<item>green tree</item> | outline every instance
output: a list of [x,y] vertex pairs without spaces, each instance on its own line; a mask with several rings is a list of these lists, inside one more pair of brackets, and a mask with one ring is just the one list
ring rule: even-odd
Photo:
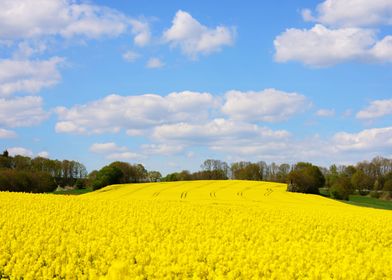
[[102,188],[109,185],[116,184],[120,183],[120,180],[123,175],[121,170],[118,168],[114,166],[106,166],[104,167],[98,171],[95,178],[92,183],[92,186],[93,190],[101,189]]
[[352,186],[350,180],[350,178],[346,176],[340,176],[334,183],[330,189],[330,193],[332,198],[334,198],[344,200],[348,200],[349,196],[352,192]]
[[373,179],[362,170],[361,169],[357,169],[357,170],[353,175],[351,178],[351,183],[354,189],[361,190],[369,190],[373,188],[374,183]]
[[231,166],[231,170],[232,176],[234,179],[241,180],[253,180],[258,181],[263,179],[263,170],[260,164],[241,161],[243,162],[237,162],[232,164]]
[[288,177],[289,183],[287,190],[293,192],[310,193],[315,194],[319,194],[319,188],[323,187],[325,183],[325,179],[319,168],[315,166],[310,163],[299,162],[294,166],[293,170],[289,173]]
[[149,171],[148,174],[148,180],[151,182],[158,182],[162,177],[161,173],[158,171]]

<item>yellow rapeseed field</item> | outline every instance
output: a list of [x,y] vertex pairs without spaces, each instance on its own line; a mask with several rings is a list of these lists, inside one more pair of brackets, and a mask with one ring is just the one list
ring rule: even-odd
[[356,207],[314,195],[287,193],[285,185],[276,183],[241,181],[196,181],[190,182],[156,183],[111,186],[95,192],[79,196],[68,196],[41,194],[0,193],[0,279],[207,279],[392,279],[392,211]]

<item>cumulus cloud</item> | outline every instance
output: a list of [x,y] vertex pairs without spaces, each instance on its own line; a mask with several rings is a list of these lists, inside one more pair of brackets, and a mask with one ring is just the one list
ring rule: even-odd
[[33,156],[33,152],[29,149],[27,149],[23,147],[12,147],[7,149],[7,152],[8,150],[10,156],[14,156],[18,155],[31,157]]
[[317,116],[322,117],[333,117],[335,114],[335,110],[333,109],[321,109],[316,112],[316,113]]
[[268,128],[248,123],[222,119],[214,119],[208,122],[201,124],[182,123],[168,124],[155,127],[153,133],[153,138],[160,142],[173,141],[182,141],[185,143],[191,143],[212,142],[219,141],[223,139],[257,138],[282,139],[287,137],[291,134],[284,130],[280,130],[274,131]]
[[[178,146],[178,151],[169,151],[172,153],[180,152],[186,148],[205,147],[211,150],[224,153],[228,156],[243,155],[250,155],[251,157],[260,156],[268,154],[276,154],[285,150],[278,150],[285,146],[291,137],[289,132],[285,130],[273,130],[269,128],[249,123],[223,119],[215,119],[199,124],[183,123],[169,124],[156,127],[153,132],[152,139],[157,142],[159,147],[162,146],[168,149]],[[194,156],[194,153],[188,153],[187,156]]]
[[125,61],[129,62],[133,62],[139,58],[140,56],[139,54],[133,51],[128,51],[124,52],[122,56]]
[[58,57],[53,57],[47,60],[22,60],[0,59],[0,96],[8,96],[16,92],[36,93],[45,88],[51,87],[59,82],[61,78],[57,68],[65,59]]
[[14,138],[18,135],[13,131],[1,128],[0,129],[0,139],[13,138]]
[[37,154],[38,157],[49,158],[49,153],[46,151],[42,151]]
[[222,112],[229,116],[230,118],[238,120],[273,122],[285,120],[297,113],[302,112],[309,106],[309,102],[304,95],[296,93],[288,93],[274,89],[267,89],[259,92],[250,91],[250,92],[232,91],[226,92],[226,100],[222,108]]
[[309,21],[316,21],[327,25],[348,27],[351,26],[370,26],[382,24],[386,24],[388,25],[392,24],[392,2],[388,0],[374,0],[370,1],[366,0],[327,0],[316,6],[316,14],[312,16],[312,11],[309,9],[304,9],[302,13],[304,20]]
[[200,54],[211,54],[209,53],[220,51],[222,47],[232,45],[234,41],[235,34],[234,29],[221,25],[214,28],[210,28],[201,24],[188,13],[179,9],[172,22],[172,26],[163,33],[163,40],[174,47],[179,47],[183,53],[194,59]]
[[[285,130],[275,130],[265,127],[249,123],[222,119],[214,119],[206,123],[198,124],[181,123],[156,127],[153,133],[153,140],[170,146],[181,145],[185,148],[205,147],[212,151],[222,153],[226,156],[244,158],[248,160],[258,160],[262,159],[266,160],[270,159],[274,161],[279,160],[278,157],[283,157],[280,159],[288,159],[292,153],[293,140],[290,133]],[[194,153],[189,153],[185,156],[194,156]]]
[[149,26],[148,22],[144,21],[136,20],[132,19],[130,21],[132,25],[132,33],[135,35],[134,40],[135,45],[142,47],[146,45],[150,42],[151,38],[150,26]]
[[370,158],[382,154],[388,154],[392,147],[392,127],[374,128],[351,133],[345,132],[336,133],[332,138],[323,138],[317,135],[312,136],[299,139],[288,137],[273,141],[269,139],[257,138],[244,138],[219,141],[210,145],[210,149],[238,159],[255,160],[261,160],[277,162],[285,162],[294,163],[298,161],[308,161],[310,157],[315,164],[327,165],[333,162],[350,163],[354,163],[367,157]]
[[17,48],[13,53],[12,56],[14,60],[25,60],[32,56],[36,54],[40,54],[44,53],[47,49],[47,46],[45,42],[38,40],[32,40],[28,41],[22,41],[18,43]]
[[119,132],[122,128],[131,132],[147,129],[151,127],[165,123],[171,123],[181,121],[197,121],[208,118],[209,112],[214,106],[214,100],[211,94],[187,91],[170,93],[166,96],[162,96],[153,94],[149,94],[134,96],[128,96],[110,95],[102,99],[83,105],[78,105],[68,109],[64,107],[60,107],[56,109],[59,119],[56,125],[56,132],[73,133],[83,133],[88,134],[110,132]]
[[392,115],[392,99],[386,99],[382,100],[375,100],[371,102],[369,106],[362,110],[357,113],[356,116],[359,119],[368,119],[366,120],[374,119],[388,115]]
[[298,61],[308,65],[320,67],[333,65],[342,62],[357,59],[363,59],[371,58],[372,48],[376,42],[374,30],[355,28],[330,29],[320,24],[316,24],[312,29],[298,29],[292,28],[288,29],[280,35],[274,40],[275,51],[275,60],[279,62]]
[[146,66],[146,67],[152,69],[157,68],[161,68],[165,65],[164,64],[159,58],[154,57],[152,58],[151,58],[147,61]]
[[0,125],[8,127],[27,127],[39,124],[43,121],[48,117],[48,113],[45,112],[42,107],[42,98],[37,96],[26,96],[12,99],[8,99],[0,98]]
[[67,38],[78,36],[89,38],[99,38],[105,36],[113,37],[125,33],[130,27],[132,32],[135,36],[134,40],[136,45],[145,45],[149,40],[149,28],[147,23],[134,19],[128,17],[116,10],[104,6],[94,5],[86,3],[79,3],[69,0],[3,0],[0,15],[0,37],[4,40],[10,40],[48,36],[60,36]]
[[143,156],[137,153],[131,152],[127,151],[129,152],[122,152],[109,154],[107,157],[107,159],[114,160],[135,160],[143,158],[141,157]]
[[388,35],[382,38],[376,37],[379,32],[378,27],[392,24],[392,2],[387,0],[377,0],[373,1],[359,0],[326,0],[315,8],[317,12],[315,16],[310,9],[303,9],[302,14],[304,21],[312,21],[317,23],[312,28],[306,29],[289,28],[274,39],[275,53],[275,60],[279,62],[298,61],[310,66],[323,67],[330,66],[339,63],[350,61],[356,61],[378,63],[392,62],[392,36]]
[[369,56],[375,61],[377,61],[381,63],[391,63],[392,61],[392,36],[388,35],[381,40],[376,43],[369,52],[370,52]]
[[160,143],[158,144],[143,144],[141,147],[143,151],[144,154],[153,155],[170,155],[179,153],[183,151],[184,149],[184,145],[180,145],[176,144],[175,145],[171,144]]
[[129,150],[125,147],[121,146],[119,146],[113,142],[110,142],[106,143],[95,143],[91,145],[90,150],[91,152],[96,153],[108,153],[119,152],[123,152]]
[[106,158],[112,160],[126,160],[137,159],[141,158],[141,155],[137,153],[131,152],[128,148],[124,146],[120,146],[113,142],[108,142],[106,143],[95,143],[90,146],[90,151],[97,154],[101,154],[105,155]]
[[385,127],[383,128],[376,128],[366,129],[357,133],[340,132],[335,134],[333,138],[334,143],[336,148],[340,151],[378,151],[384,149],[392,149],[392,127]]

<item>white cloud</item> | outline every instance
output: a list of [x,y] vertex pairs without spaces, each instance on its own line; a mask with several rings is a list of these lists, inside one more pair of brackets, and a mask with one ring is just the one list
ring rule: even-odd
[[316,113],[317,116],[322,117],[333,117],[335,114],[335,110],[333,109],[321,109],[316,112]]
[[55,130],[56,132],[69,133],[86,133],[86,129],[84,128],[78,127],[74,122],[68,121],[59,121],[61,122],[57,122],[55,126]]
[[113,153],[108,155],[107,158],[107,159],[114,160],[135,160],[143,158],[140,154],[132,152],[122,152],[118,153]]
[[381,40],[377,42],[369,52],[370,52],[369,56],[374,60],[381,63],[389,62],[390,64],[392,61],[392,35],[391,37],[390,35],[385,37]]
[[114,160],[127,160],[138,159],[142,158],[142,155],[137,153],[131,152],[128,148],[124,146],[120,146],[113,142],[108,142],[106,143],[95,143],[91,145],[89,150],[94,153],[99,154],[104,154],[107,159]]
[[147,61],[146,66],[146,67],[152,69],[157,68],[161,68],[165,65],[164,64],[159,58],[154,57],[152,58],[151,58]]
[[313,16],[311,11],[307,8],[302,12],[304,20],[309,21],[316,21],[327,25],[336,26],[357,26],[355,27],[364,26],[370,26],[382,24],[392,24],[392,2],[389,0],[371,0],[373,1],[365,0],[327,0],[317,6],[315,16]]
[[128,150],[127,147],[119,146],[113,142],[109,142],[107,143],[95,143],[91,145],[90,150],[91,152],[96,153],[109,153],[120,152],[124,152]]
[[319,67],[334,65],[341,62],[358,59],[375,59],[371,55],[372,48],[376,42],[374,30],[354,28],[330,29],[320,24],[316,24],[312,29],[298,29],[292,28],[288,29],[274,40],[275,52],[275,59],[277,62],[298,61],[308,65]]
[[134,96],[128,96],[110,95],[102,99],[83,105],[78,105],[68,109],[64,107],[60,107],[56,109],[59,119],[56,125],[56,132],[73,133],[82,133],[86,134],[112,132],[118,132],[122,129],[128,130],[131,134],[136,131],[140,134],[144,130],[157,125],[182,121],[189,121],[193,122],[202,120],[208,118],[210,110],[215,106],[212,94],[187,91],[177,93],[175,92],[166,96],[162,96],[153,94],[149,94]]
[[0,125],[11,127],[26,127],[35,125],[40,123],[48,117],[48,113],[45,112],[42,107],[42,98],[35,96],[28,96],[24,97],[20,97],[12,99],[8,99],[0,98]]
[[0,129],[0,139],[13,138],[14,138],[18,135],[13,131],[1,128]]
[[314,21],[315,19],[312,14],[312,11],[309,9],[303,9],[301,12],[303,20],[306,21]]
[[206,123],[200,124],[182,123],[168,124],[155,127],[152,135],[154,139],[160,142],[166,143],[166,141],[180,141],[183,143],[210,143],[223,140],[234,139],[239,140],[243,138],[248,139],[262,138],[265,139],[267,138],[276,140],[285,138],[290,135],[287,131],[283,130],[274,131],[268,128],[252,124],[222,119],[214,119]]
[[132,51],[126,51],[122,56],[125,61],[129,62],[133,62],[139,58],[141,56],[137,53]]
[[47,46],[44,42],[37,40],[39,41],[23,41],[19,43],[18,42],[17,48],[14,52],[12,56],[13,56],[14,60],[25,60],[35,54],[40,54],[44,53],[45,50],[47,50]]
[[[296,93],[288,93],[272,89],[267,89],[259,92],[252,92],[229,91],[223,99],[219,97],[214,97],[209,93],[203,93],[188,91],[174,92],[164,96],[149,94],[129,96],[110,95],[102,99],[82,105],[77,105],[70,108],[60,107],[56,108],[58,119],[56,126],[56,132],[63,133],[98,134],[110,132],[115,133],[125,130],[129,136],[145,136],[152,135],[157,127],[161,129],[167,125],[177,126],[181,123],[185,125],[204,124],[208,121],[210,126],[219,125],[219,121],[210,122],[212,117],[216,118],[223,113],[228,116],[230,120],[236,121],[265,122],[272,122],[285,120],[293,115],[305,110],[311,104],[303,95]],[[228,121],[223,120],[225,125],[229,125]],[[246,125],[246,123],[239,123],[239,125]]]
[[375,152],[384,149],[392,149],[392,127],[385,127],[383,128],[376,128],[366,129],[357,133],[353,133],[341,132],[335,134],[333,138],[334,143],[336,148],[340,151],[371,151]]
[[141,147],[143,151],[143,153],[150,155],[170,155],[179,153],[183,151],[185,146],[176,144],[175,145],[165,144],[143,144]]
[[384,100],[376,100],[372,101],[368,107],[360,111],[355,116],[359,119],[373,119],[381,117],[388,115],[392,115],[392,99],[386,99]]
[[323,67],[349,61],[356,61],[378,63],[392,63],[392,36],[388,35],[382,38],[377,38],[377,34],[381,32],[377,29],[381,25],[392,25],[392,2],[389,0],[376,0],[372,1],[362,0],[327,0],[317,6],[317,14],[313,15],[311,9],[306,9],[302,10],[302,16],[305,21],[313,21],[317,23],[310,29],[302,29],[290,28],[278,36],[274,39],[275,53],[275,60],[279,62],[298,61],[310,66]]
[[361,131],[354,133],[342,132],[336,133],[331,139],[326,139],[316,135],[299,140],[294,139],[290,137],[283,138],[278,141],[260,138],[241,138],[230,140],[224,140],[209,144],[210,149],[224,154],[229,157],[250,160],[260,160],[278,162],[285,162],[294,163],[300,161],[308,161],[312,158],[312,162],[317,164],[326,165],[333,163],[354,163],[367,158],[371,158],[377,155],[384,154],[388,154],[392,147],[392,127],[376,128]]
[[145,133],[146,132],[142,129],[127,129],[126,132],[127,135],[130,136],[143,136]]
[[187,158],[191,158],[195,157],[195,152],[190,151],[188,152],[187,152],[186,156]]
[[46,151],[42,151],[37,154],[38,157],[49,158],[49,153]]
[[233,29],[221,25],[214,28],[210,28],[201,24],[188,13],[184,11],[179,10],[176,14],[172,22],[172,26],[164,32],[163,37],[164,41],[171,44],[171,46],[180,48],[183,53],[194,59],[200,54],[211,54],[209,53],[220,51],[223,46],[233,45],[235,33]]
[[33,156],[33,152],[31,150],[21,147],[12,147],[7,149],[7,152],[8,150],[10,156],[14,156],[18,155],[31,157]]
[[135,45],[142,47],[146,45],[150,42],[151,38],[151,34],[149,24],[145,21],[135,20],[131,20],[132,28],[132,33],[135,35],[134,40]]
[[[189,147],[205,147],[212,151],[222,153],[226,156],[246,156],[247,160],[266,158],[270,156],[272,160],[276,161],[277,157],[283,155],[285,159],[287,154],[292,153],[289,147],[292,144],[290,132],[283,130],[273,130],[269,128],[248,123],[222,119],[215,119],[206,123],[198,124],[181,123],[161,126],[155,128],[152,139],[160,143],[173,146],[181,144],[184,148]],[[186,156],[193,157],[194,153],[188,153]]]
[[222,112],[226,114],[232,119],[254,121],[273,122],[285,120],[291,116],[300,112],[302,112],[309,106],[309,102],[306,97],[297,93],[288,93],[274,89],[268,89],[258,92],[251,91],[247,92],[235,91],[230,91],[226,93],[226,101],[222,108]]
[[11,40],[27,38],[35,38],[45,36],[54,36],[58,35],[67,38],[78,36],[82,36],[88,38],[98,38],[104,36],[114,37],[126,32],[130,26],[135,37],[135,43],[139,45],[147,44],[148,40],[149,29],[146,23],[130,18],[115,10],[107,7],[83,3],[80,4],[70,0],[2,0],[1,4],[2,8],[0,12],[0,37],[4,40]]
[[36,93],[44,88],[50,87],[58,83],[61,78],[57,68],[65,59],[58,57],[53,57],[47,60],[18,60],[4,59],[0,60],[0,96],[8,96],[16,92]]

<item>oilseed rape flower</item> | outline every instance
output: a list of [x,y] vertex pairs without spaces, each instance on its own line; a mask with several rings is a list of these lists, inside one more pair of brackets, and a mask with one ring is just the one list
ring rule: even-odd
[[357,207],[318,196],[286,192],[285,184],[244,181],[193,181],[185,182],[114,185],[85,195],[75,196],[44,194],[0,193],[0,278],[9,279],[392,279],[392,211]]

